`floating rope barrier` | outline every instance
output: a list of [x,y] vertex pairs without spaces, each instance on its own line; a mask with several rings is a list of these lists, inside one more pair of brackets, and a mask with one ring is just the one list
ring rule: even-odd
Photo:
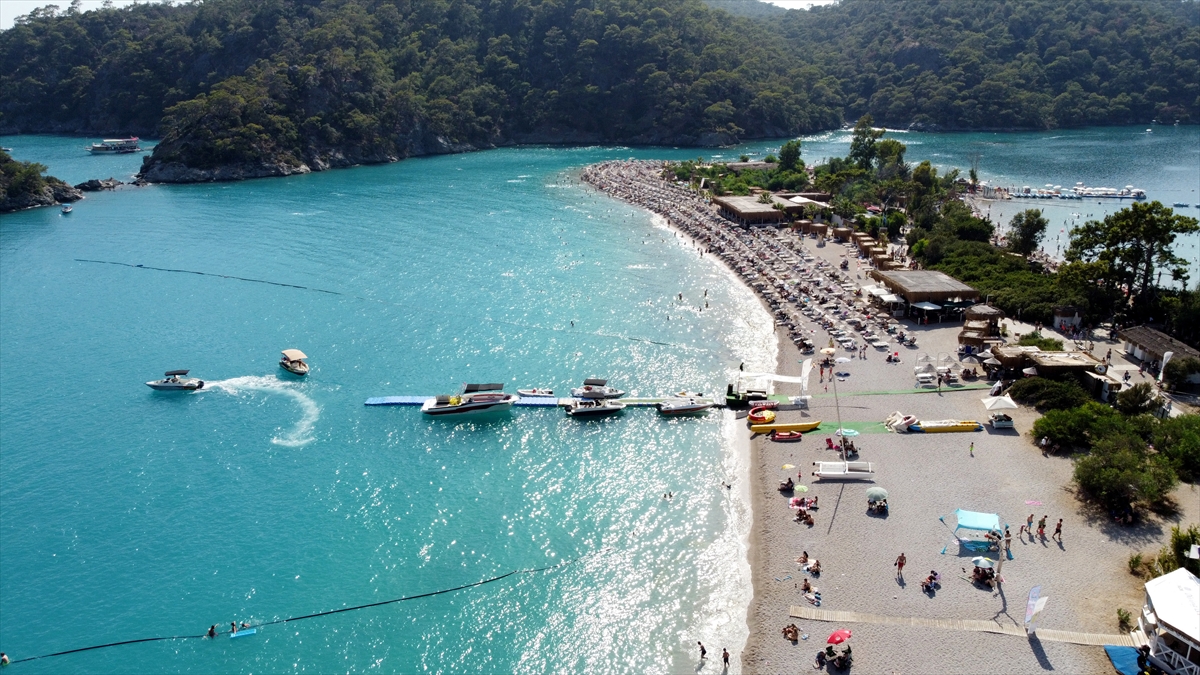
[[[514,570],[501,575],[471,583],[411,596],[407,596],[349,607],[335,609],[244,626],[238,631],[316,618],[341,613],[355,611],[461,591],[499,581],[516,575],[531,574],[554,570],[571,564],[592,554],[582,556],[544,567]],[[193,639],[203,639],[209,636],[207,632],[197,635],[180,635],[140,638],[77,648],[41,655],[11,660],[13,664],[126,645],[151,642]],[[229,634],[234,631],[217,631],[217,635]]]
[[[136,269],[187,274],[270,285],[354,298],[359,300],[390,305],[415,312],[434,312],[446,314],[456,314],[449,312],[440,312],[434,309],[413,307],[405,304],[376,298],[370,298],[326,289],[253,278],[183,269],[166,268],[112,261],[85,259],[73,259],[77,262],[119,266]],[[710,351],[687,345],[658,341],[652,339],[594,331],[587,331],[531,325],[518,322],[490,317],[483,317],[480,321],[514,326],[527,329],[593,335],[601,337],[665,346],[694,351]]]

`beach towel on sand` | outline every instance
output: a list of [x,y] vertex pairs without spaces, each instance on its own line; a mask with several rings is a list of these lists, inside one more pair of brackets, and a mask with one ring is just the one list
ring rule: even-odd
[[1108,655],[1116,671],[1124,675],[1138,675],[1139,671],[1137,664],[1137,651],[1134,647],[1107,645],[1104,648]]

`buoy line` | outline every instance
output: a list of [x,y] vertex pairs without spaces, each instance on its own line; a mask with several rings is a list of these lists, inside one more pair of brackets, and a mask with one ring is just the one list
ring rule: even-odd
[[[245,630],[321,617],[340,613],[360,610],[456,592],[496,582],[512,576],[550,571],[569,565],[593,554],[585,555],[545,567],[514,570],[501,575],[451,588],[438,590],[411,596],[403,596],[398,598],[281,619],[245,626]],[[208,637],[207,632],[196,635],[177,635],[140,638],[77,648],[41,655],[11,660],[9,664],[13,664],[126,645],[162,641],[193,639],[203,639]],[[218,631],[218,635],[228,634],[233,631]]]
[[[406,304],[313,287],[253,278],[191,270],[158,267],[120,262],[88,259],[73,259],[77,262],[119,266],[136,269],[196,275],[270,285],[354,298],[359,300],[395,306],[409,311],[426,313],[430,312],[460,315],[454,312],[439,312],[435,309],[414,307]],[[589,331],[538,326],[486,316],[479,319],[482,321],[513,326],[526,329],[593,335],[600,337],[671,347],[687,350],[706,352],[711,350],[683,344],[664,342],[641,337],[622,335],[597,331]]]

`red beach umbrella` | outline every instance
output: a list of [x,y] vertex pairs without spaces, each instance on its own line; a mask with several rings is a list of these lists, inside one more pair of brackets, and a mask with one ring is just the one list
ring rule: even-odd
[[849,639],[850,639],[852,634],[850,630],[846,629],[839,629],[828,637],[828,644],[840,644]]

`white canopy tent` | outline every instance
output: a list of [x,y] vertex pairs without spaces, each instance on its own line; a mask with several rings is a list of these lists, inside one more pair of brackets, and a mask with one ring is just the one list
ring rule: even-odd
[[942,307],[938,305],[929,302],[923,301],[921,302],[913,303],[912,307],[920,309],[933,311],[942,309]]

